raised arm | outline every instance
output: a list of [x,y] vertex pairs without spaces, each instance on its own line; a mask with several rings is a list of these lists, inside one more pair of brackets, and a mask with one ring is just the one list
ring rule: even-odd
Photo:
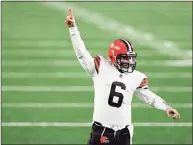
[[74,16],[73,15],[72,9],[69,9],[69,16],[66,17],[66,21],[65,21],[69,30],[70,35],[73,47],[75,51],[77,57],[80,63],[85,70],[90,76],[94,76],[95,72],[96,73],[94,61],[92,57],[86,48],[84,43],[82,39],[81,38],[79,31],[76,25]]
[[142,101],[160,110],[165,111],[166,111],[167,114],[169,118],[175,118],[173,119],[177,118],[180,119],[180,116],[178,112],[170,106],[166,104],[166,102],[159,96],[154,93],[150,90],[148,88],[148,83],[147,78],[144,78],[140,85],[136,90],[135,92],[135,96],[139,98]]

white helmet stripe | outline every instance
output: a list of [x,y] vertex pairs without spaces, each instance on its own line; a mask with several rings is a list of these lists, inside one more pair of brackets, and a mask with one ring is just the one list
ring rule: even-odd
[[127,43],[129,42],[123,39],[120,39],[126,43],[124,44],[127,44],[128,51],[131,52],[132,52],[132,48],[130,47],[132,47],[130,43]]

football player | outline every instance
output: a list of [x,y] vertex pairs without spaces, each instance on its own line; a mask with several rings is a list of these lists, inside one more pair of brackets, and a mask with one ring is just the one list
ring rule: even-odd
[[85,70],[90,76],[93,80],[94,86],[94,107],[92,129],[89,141],[89,145],[99,145],[107,143],[111,145],[127,145],[132,144],[133,128],[131,117],[131,107],[132,99],[133,95],[138,97],[139,99],[152,106],[167,113],[168,117],[176,119],[180,119],[180,114],[172,107],[167,105],[163,99],[148,89],[148,81],[147,76],[143,73],[135,70],[136,66],[136,60],[137,54],[135,53],[133,45],[128,40],[122,39],[114,40],[110,45],[108,49],[108,60],[101,56],[92,57],[86,48],[84,42],[82,40],[73,15],[72,9],[69,9],[69,16],[67,16],[65,22],[69,30],[70,35],[74,50],[79,62]]

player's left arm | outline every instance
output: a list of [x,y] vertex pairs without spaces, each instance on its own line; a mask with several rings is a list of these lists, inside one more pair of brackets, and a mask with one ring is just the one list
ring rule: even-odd
[[168,105],[162,98],[154,93],[150,90],[149,90],[148,86],[148,82],[147,78],[144,78],[140,85],[139,86],[136,90],[134,94],[137,97],[144,102],[158,109],[166,112],[169,118],[178,119],[180,119],[180,115],[177,110]]

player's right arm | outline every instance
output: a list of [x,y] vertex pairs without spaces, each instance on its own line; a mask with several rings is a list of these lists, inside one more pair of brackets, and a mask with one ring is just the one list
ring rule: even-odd
[[97,70],[96,69],[97,66],[96,59],[93,60],[93,58],[87,50],[83,41],[81,38],[79,31],[76,25],[72,10],[73,9],[69,9],[70,15],[66,17],[66,21],[65,19],[66,24],[69,29],[69,31],[73,47],[75,51],[77,57],[80,63],[85,70],[90,76],[94,76]]

